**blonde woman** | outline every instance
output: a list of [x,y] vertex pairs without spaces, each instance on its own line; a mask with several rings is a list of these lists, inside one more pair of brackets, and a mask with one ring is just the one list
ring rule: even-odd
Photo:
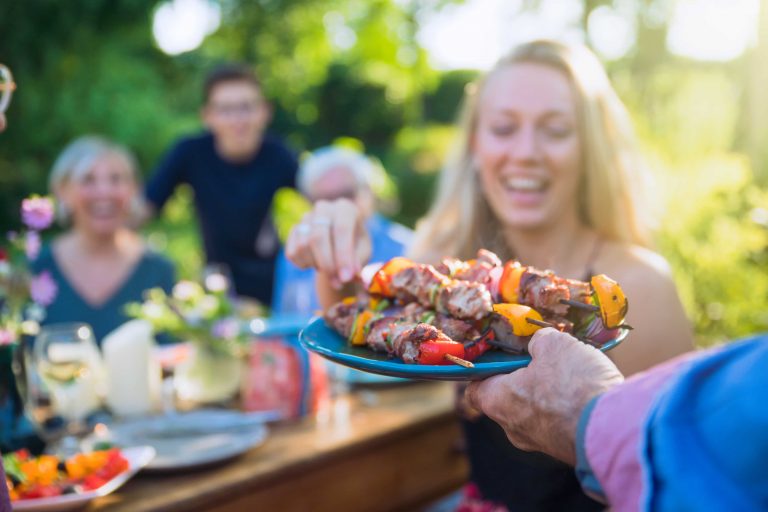
[[47,270],[58,284],[58,292],[54,301],[47,309],[45,323],[80,321],[90,323],[99,344],[105,335],[127,320],[122,307],[128,302],[141,300],[144,290],[159,286],[170,292],[174,282],[174,269],[170,261],[148,249],[141,238],[130,226],[141,211],[141,200],[136,161],[127,149],[103,138],[90,136],[77,139],[65,148],[54,164],[49,181],[51,192],[56,196],[59,222],[67,226],[67,230],[43,248],[34,264],[36,272]]
[[[528,265],[550,269],[568,278],[586,279],[592,274],[605,273],[620,282],[631,302],[628,322],[636,327],[629,341],[609,354],[626,376],[691,349],[692,333],[664,259],[649,248],[649,236],[635,192],[642,173],[627,112],[616,95],[599,61],[584,47],[537,40],[514,49],[468,92],[461,121],[459,140],[440,177],[436,201],[417,228],[410,256],[432,264],[447,256],[471,258],[481,246],[495,251],[503,259],[516,258]],[[569,468],[541,454],[522,452],[510,446],[502,430],[487,418],[464,422],[472,477],[483,498],[520,510],[598,510],[602,507],[584,496]],[[299,228],[292,233],[285,252],[299,265],[318,267],[318,291],[325,305],[339,298],[338,286],[351,280],[368,258],[370,242],[354,206],[341,200],[334,203],[318,203]]]

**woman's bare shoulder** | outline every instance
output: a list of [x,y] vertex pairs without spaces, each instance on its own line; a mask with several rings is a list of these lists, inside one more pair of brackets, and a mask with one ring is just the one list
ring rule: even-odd
[[672,274],[670,265],[662,255],[650,249],[635,245],[623,244],[615,242],[608,242],[597,262],[597,269],[615,279],[636,282],[645,282],[649,285],[667,283],[671,282]]

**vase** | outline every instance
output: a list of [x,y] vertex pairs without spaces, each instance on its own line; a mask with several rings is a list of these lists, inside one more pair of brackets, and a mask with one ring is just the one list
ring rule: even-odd
[[221,403],[233,399],[240,389],[243,373],[244,362],[241,356],[229,352],[218,350],[213,350],[205,345],[193,342],[191,353],[185,361],[179,364],[175,371],[175,387],[178,398],[182,401],[204,404]]

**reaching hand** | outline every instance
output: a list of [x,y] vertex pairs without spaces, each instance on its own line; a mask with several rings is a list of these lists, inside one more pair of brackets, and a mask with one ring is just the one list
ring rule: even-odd
[[481,382],[471,383],[467,391],[470,403],[502,426],[511,442],[520,449],[531,451],[540,451],[575,466],[575,441],[577,425],[581,412],[592,398],[621,383],[623,376],[609,358],[595,348],[577,341],[572,336],[547,327],[535,333],[529,345],[532,360],[529,366],[507,375],[498,375]]
[[351,282],[358,274],[371,255],[371,242],[365,226],[365,220],[356,204],[346,198],[334,201],[318,201],[302,221],[290,231],[285,250],[287,258],[301,268],[315,268],[324,273],[336,284]]

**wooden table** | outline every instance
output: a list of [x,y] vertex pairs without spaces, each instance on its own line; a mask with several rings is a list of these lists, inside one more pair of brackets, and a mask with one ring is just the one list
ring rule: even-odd
[[413,383],[384,388],[367,388],[335,401],[316,417],[291,424],[274,426],[266,444],[229,463],[212,468],[175,475],[150,474],[137,476],[114,494],[95,501],[88,510],[131,511],[300,511],[382,511],[411,510],[442,496],[459,487],[467,478],[467,466],[459,447],[460,431],[453,412],[453,386],[448,383]]

